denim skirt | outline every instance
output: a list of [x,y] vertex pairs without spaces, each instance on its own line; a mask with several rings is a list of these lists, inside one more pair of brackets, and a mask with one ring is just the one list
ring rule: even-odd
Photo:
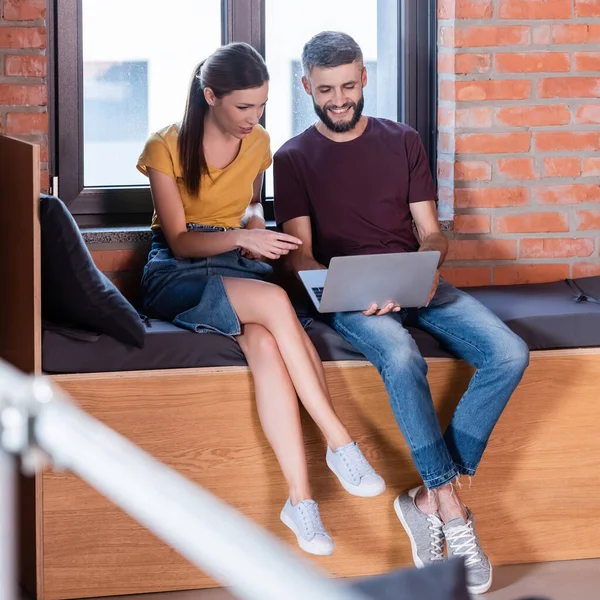
[[[241,325],[228,297],[224,286],[223,277],[237,277],[261,280],[267,280],[272,273],[272,267],[264,262],[243,257],[239,249],[207,258],[193,259],[178,259],[174,257],[162,232],[158,230],[153,234],[152,245],[148,261],[144,269],[141,285],[144,312],[147,316],[169,321],[178,326],[199,333],[212,332],[234,337],[241,333]],[[216,232],[226,230],[223,228],[192,224],[187,224],[188,231]]]

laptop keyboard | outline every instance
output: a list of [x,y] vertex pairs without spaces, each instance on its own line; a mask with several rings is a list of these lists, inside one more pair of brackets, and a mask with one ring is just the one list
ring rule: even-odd
[[320,302],[322,298],[324,288],[322,287],[313,287],[312,290],[314,293],[318,301]]

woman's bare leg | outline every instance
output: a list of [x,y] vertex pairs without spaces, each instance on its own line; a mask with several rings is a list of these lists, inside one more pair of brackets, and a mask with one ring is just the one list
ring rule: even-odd
[[271,333],[260,324],[248,324],[243,327],[242,334],[236,338],[245,355],[254,380],[255,393],[259,418],[264,432],[276,456],[290,490],[290,498],[293,504],[312,498],[308,477],[308,473],[297,395],[280,353],[277,343]]
[[284,290],[277,286],[260,281],[240,278],[224,278],[226,290],[233,307],[242,325],[252,324],[261,325],[270,332],[275,339],[282,358],[298,396],[310,415],[326,437],[330,448],[336,449],[346,445],[352,441],[348,432],[339,419],[332,406],[323,371],[316,368],[314,354],[309,350],[307,337]]

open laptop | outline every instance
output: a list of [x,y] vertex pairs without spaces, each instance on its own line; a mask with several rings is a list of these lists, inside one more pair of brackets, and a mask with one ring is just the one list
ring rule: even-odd
[[437,251],[352,256],[332,258],[328,270],[299,271],[298,274],[317,310],[321,313],[360,311],[367,310],[375,303],[381,308],[392,302],[404,308],[420,307],[425,305],[430,294],[441,253]]

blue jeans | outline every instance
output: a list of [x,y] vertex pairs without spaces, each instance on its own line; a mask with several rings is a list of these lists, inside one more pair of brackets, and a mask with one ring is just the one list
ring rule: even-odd
[[[387,389],[394,415],[410,449],[413,459],[425,485],[430,489],[442,486],[461,474],[474,475],[493,429],[528,365],[529,351],[525,343],[496,316],[475,299],[442,280],[429,307],[376,317],[368,317],[359,312],[332,314],[328,320],[330,325],[377,367]],[[435,411],[427,378],[427,365],[420,353],[415,342],[403,325],[410,320],[416,326],[430,333],[458,357],[466,361],[477,369],[455,412],[450,425],[443,436]]]

